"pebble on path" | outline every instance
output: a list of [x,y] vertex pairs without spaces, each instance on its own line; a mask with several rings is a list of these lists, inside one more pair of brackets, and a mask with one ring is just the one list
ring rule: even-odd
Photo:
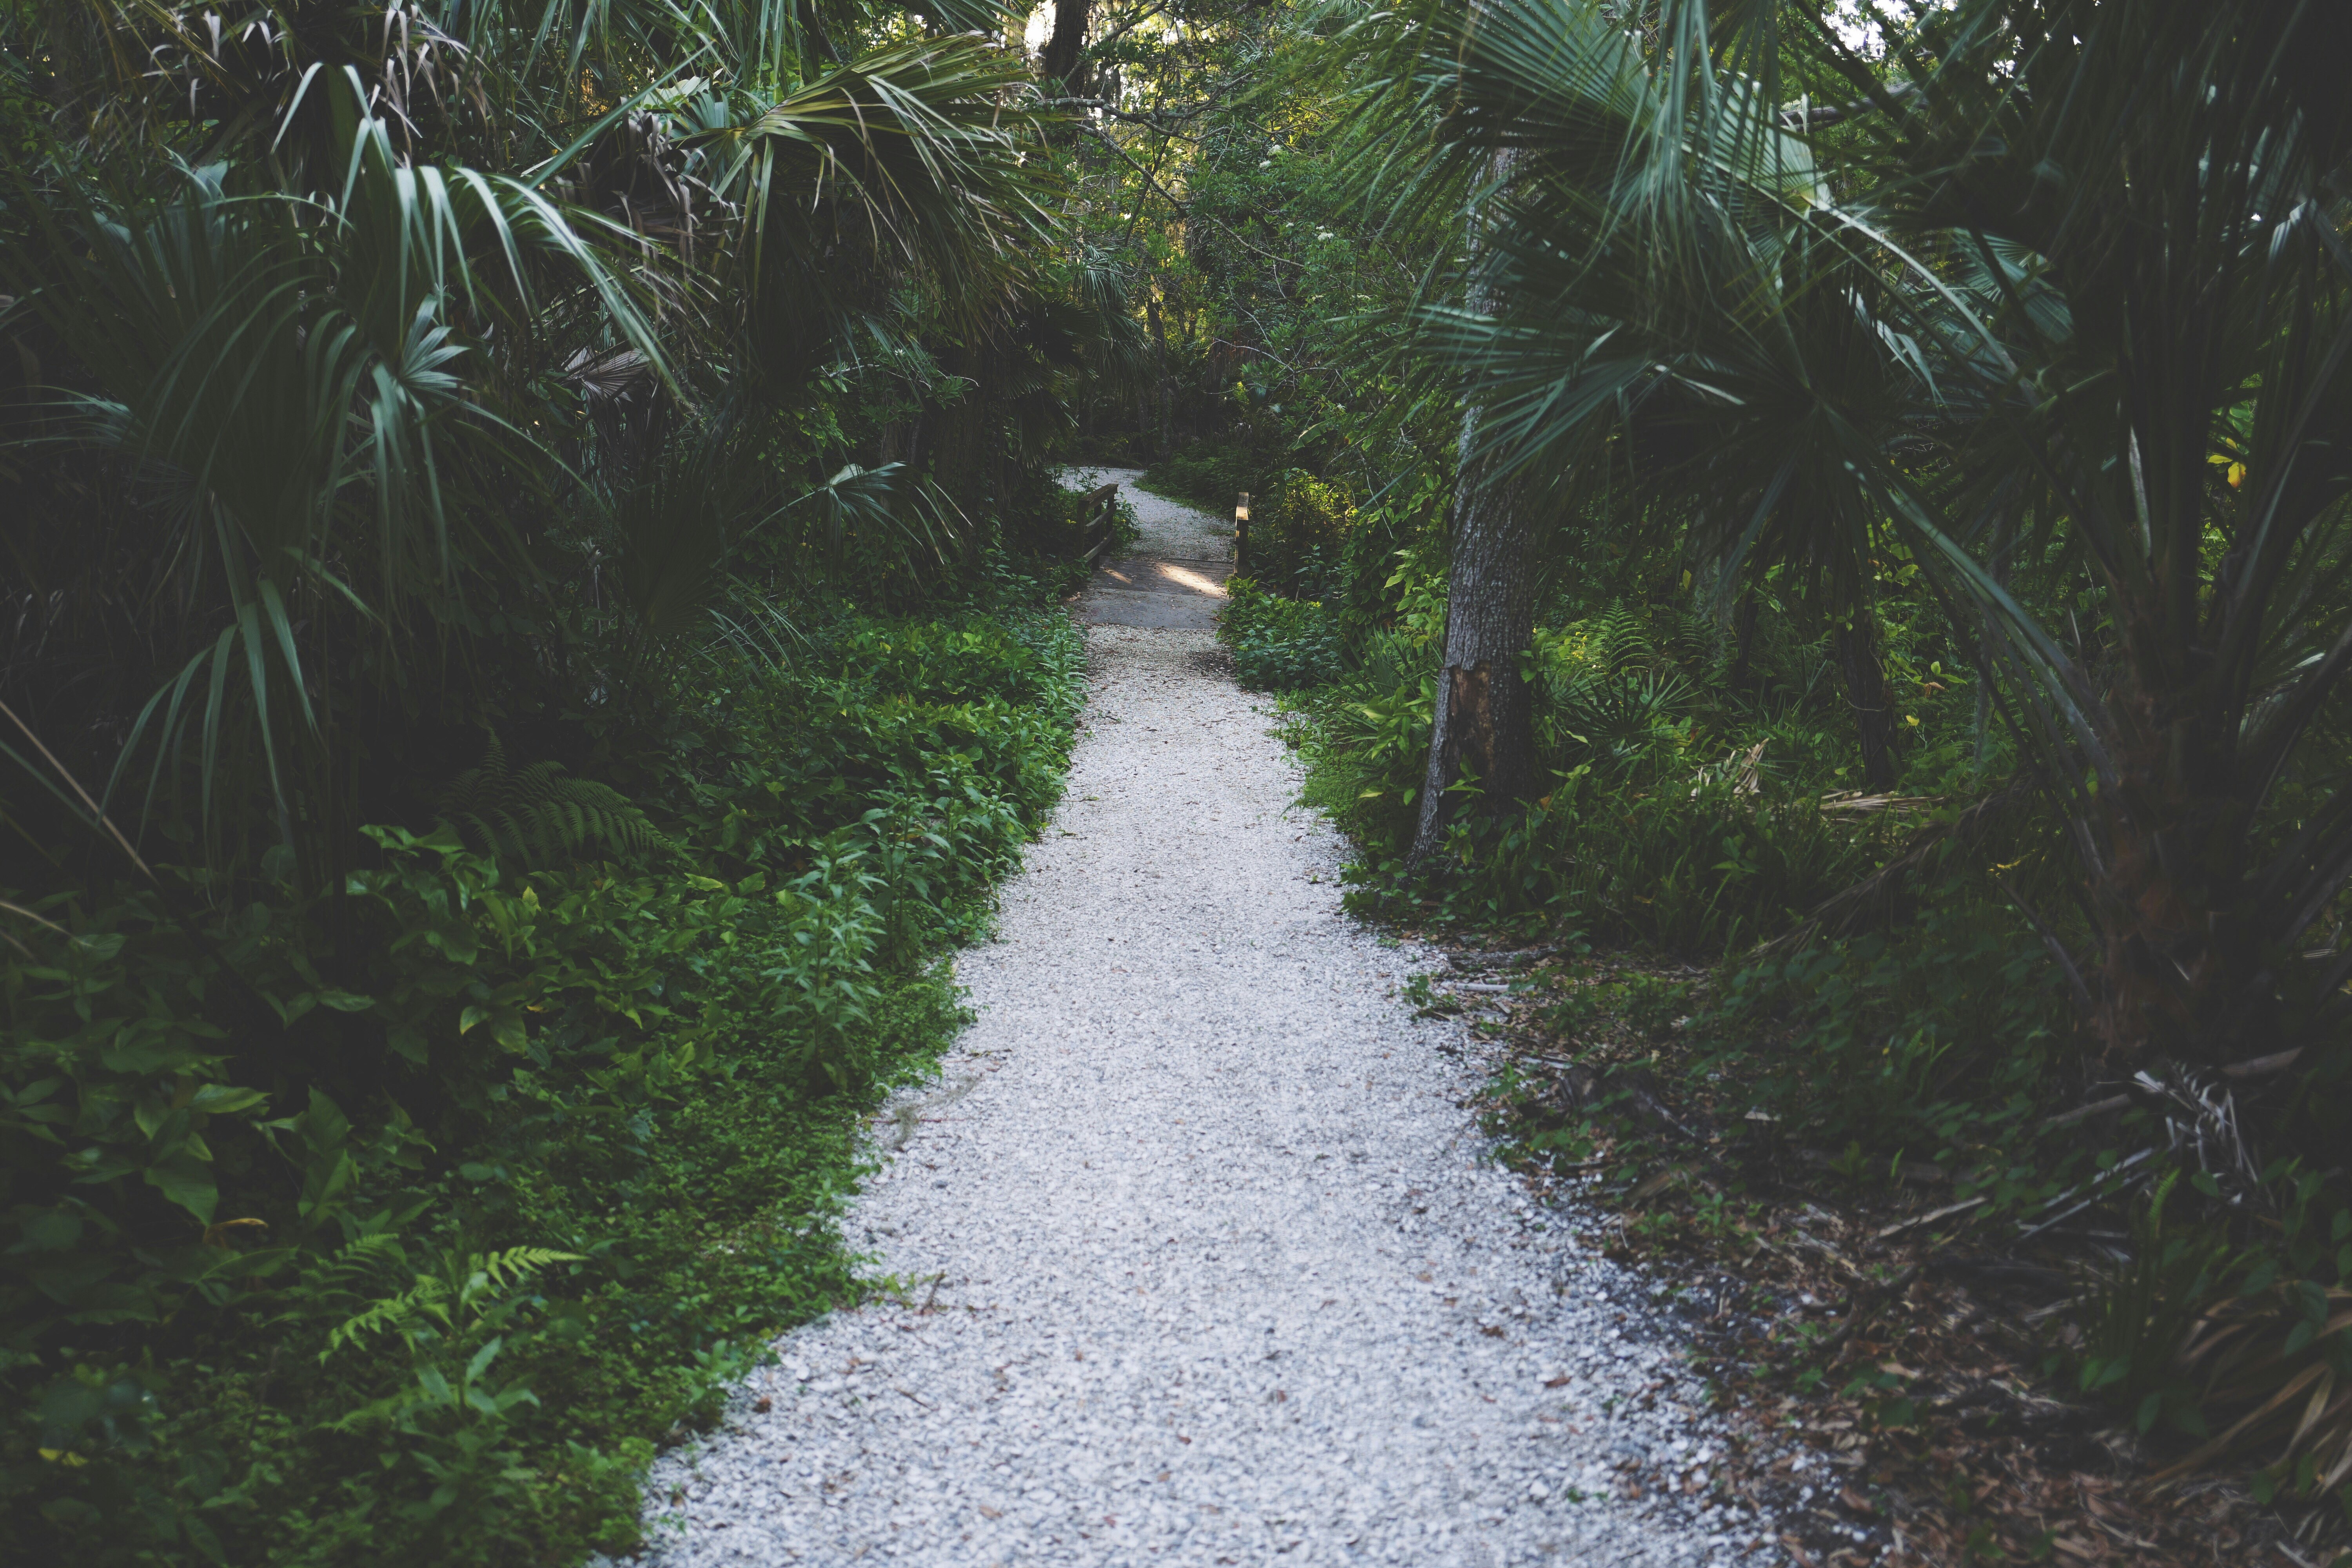
[[1417,1019],[1397,991],[1433,955],[1391,945],[1339,910],[1341,841],[1296,797],[1296,766],[1269,731],[1272,709],[1213,670],[1208,633],[1091,626],[1092,691],[1065,800],[1003,896],[999,938],[958,960],[977,1016],[936,1084],[913,1093],[913,1135],[854,1202],[847,1235],[908,1288],[782,1337],[778,1362],[739,1389],[722,1429],[661,1459],[647,1482],[650,1562],[661,1568],[751,1563],[1308,1563],[1676,1565],[1782,1562],[1767,1521],[1709,1502],[1706,1469],[1720,1438],[1673,1345],[1630,1305],[1639,1282],[1570,1239],[1570,1215],[1539,1209],[1491,1162],[1466,1101],[1478,1086],[1458,1021]]

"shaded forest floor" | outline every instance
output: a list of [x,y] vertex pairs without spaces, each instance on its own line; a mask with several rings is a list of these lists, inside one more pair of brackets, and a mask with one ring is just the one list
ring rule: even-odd
[[[1428,1012],[1468,1014],[1473,1030],[1503,1045],[1507,1065],[1489,1082],[1482,1110],[1505,1159],[1538,1195],[1609,1216],[1588,1239],[1654,1275],[1653,1294],[1691,1330],[1693,1354],[1738,1436],[1715,1484],[1783,1524],[1782,1544],[1808,1568],[2051,1562],[2158,1566],[2342,1563],[2343,1532],[2328,1509],[2284,1517],[2235,1480],[2206,1475],[2164,1484],[2152,1479],[2185,1444],[2138,1436],[2112,1406],[2069,1400],[2053,1374],[2069,1345],[2062,1311],[2089,1282],[2083,1237],[2124,1222],[2097,1205],[2030,1235],[1981,1201],[1953,1203],[1951,1173],[1921,1161],[1882,1163],[1782,1139],[1732,1082],[1709,1079],[1679,1018],[1659,1016],[1644,997],[1688,993],[1697,971],[1575,948],[1456,949],[1446,968],[1416,982]],[[1563,998],[1585,996],[1572,1042],[1555,1026]],[[1811,1459],[1787,1458],[1791,1435],[1811,1450]]]

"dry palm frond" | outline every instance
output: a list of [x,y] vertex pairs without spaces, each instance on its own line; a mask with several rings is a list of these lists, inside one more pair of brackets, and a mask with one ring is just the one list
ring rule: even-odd
[[1895,794],[1845,791],[1825,795],[1821,799],[1820,809],[1826,816],[1864,816],[1885,813],[1900,816],[1929,809],[1942,803],[1946,797],[1938,795],[1906,795]]
[[2221,1187],[2227,1202],[2237,1207],[2262,1189],[2260,1166],[2242,1129],[2234,1095],[2222,1084],[2183,1065],[2160,1064],[2164,1076],[2142,1070],[2132,1079],[2137,1098],[2151,1103],[2164,1118],[2169,1147],[2177,1162],[2189,1164],[2210,1175]]
[[2352,1287],[2324,1288],[2309,1281],[2292,1281],[2226,1300],[2201,1314],[2184,1342],[2177,1362],[2198,1384],[2205,1410],[2230,1422],[2215,1436],[2159,1474],[2158,1479],[2173,1479],[2223,1459],[2259,1459],[2282,1474],[2285,1492],[2322,1497],[2352,1478]]
[[1733,747],[1723,762],[1702,765],[1693,773],[1693,795],[1712,784],[1728,782],[1735,796],[1753,796],[1760,794],[1762,758],[1769,743],[1769,738],[1746,748]]

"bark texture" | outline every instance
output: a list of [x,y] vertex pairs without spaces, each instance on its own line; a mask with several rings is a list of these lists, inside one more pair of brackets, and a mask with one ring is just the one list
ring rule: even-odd
[[[1448,791],[1468,775],[1480,781],[1476,810],[1492,820],[1533,794],[1537,775],[1529,688],[1520,674],[1521,655],[1531,644],[1534,603],[1526,496],[1517,481],[1488,482],[1486,464],[1466,461],[1457,489],[1443,663],[1437,686],[1432,743],[1410,863],[1417,870],[1432,866],[1467,800]],[[1462,449],[1475,451],[1477,416],[1474,409],[1465,415]]]
[[1041,56],[1041,73],[1049,82],[1059,81],[1069,93],[1082,93],[1084,83],[1076,78],[1087,31],[1090,0],[1055,0],[1054,26]]
[[2286,1042],[2281,996],[2297,977],[2273,972],[2266,962],[2265,939],[2292,952],[2306,940],[2301,928],[2279,929],[2248,910],[2245,837],[2253,816],[2250,791],[2235,767],[2230,738],[2200,709],[2192,688],[2155,694],[2126,689],[2110,697],[2124,744],[2116,747],[2116,785],[2095,801],[2104,864],[2094,876],[2090,897],[2104,942],[2094,1027],[2107,1063],[2125,1071],[2160,1057],[2210,1067],[2274,1049]]

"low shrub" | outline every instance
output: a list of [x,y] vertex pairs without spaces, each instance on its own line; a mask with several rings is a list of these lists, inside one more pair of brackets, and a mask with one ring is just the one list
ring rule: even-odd
[[[1538,633],[1520,674],[1534,687],[1536,735],[1546,793],[1496,831],[1463,824],[1447,847],[1448,877],[1425,886],[1406,881],[1402,864],[1420,815],[1443,616],[1423,601],[1444,590],[1408,550],[1390,579],[1392,625],[1365,636],[1355,668],[1339,676],[1303,702],[1308,769],[1305,798],[1330,813],[1365,851],[1352,875],[1360,905],[1381,907],[1431,898],[1451,918],[1570,923],[1591,937],[1642,942],[1684,955],[1710,955],[1775,931],[1876,865],[1887,822],[1823,809],[1819,759],[1835,739],[1821,715],[1727,699],[1722,640],[1705,621],[1683,614],[1639,614],[1622,605]],[[1239,661],[1245,634],[1270,616],[1252,603],[1230,637]]]
[[588,836],[461,835],[451,824],[369,828],[380,858],[323,900],[266,893],[226,901],[197,873],[159,867],[152,886],[27,901],[0,953],[0,1204],[14,1236],[0,1260],[0,1380],[12,1414],[0,1436],[0,1546],[13,1562],[262,1563],[562,1562],[635,1543],[639,1477],[657,1438],[710,1419],[723,1383],[757,1363],[767,1336],[858,1292],[834,1217],[856,1173],[856,1122],[884,1088],[929,1063],[961,1018],[940,950],[985,921],[985,896],[1058,792],[1078,697],[1079,649],[1068,619],[1046,612],[967,613],[924,620],[847,616],[811,636],[790,665],[730,652],[698,671],[689,726],[633,749],[628,795],[653,833],[625,860]]
[[1265,489],[1266,470],[1255,448],[1226,437],[1202,439],[1151,464],[1138,484],[1150,492],[1207,508],[1222,515],[1228,515],[1238,493]]
[[1269,480],[1263,494],[1253,494],[1243,567],[1255,580],[1291,597],[1328,601],[1329,583],[1356,513],[1344,491],[1302,469],[1290,468]]
[[1283,598],[1264,591],[1253,578],[1236,575],[1227,581],[1228,600],[1219,614],[1219,637],[1232,653],[1241,683],[1256,689],[1290,690],[1328,682],[1341,672],[1339,629],[1318,601]]
[[1760,1104],[1823,1142],[1886,1156],[1907,1150],[1912,1157],[1939,1160],[2029,1131],[2066,1071],[2070,1029],[2065,992],[2031,924],[1995,890],[1957,871],[1938,879],[1909,921],[1837,940],[1816,940],[1787,952],[1762,952],[1727,963],[1700,1021],[1709,1068],[1744,1083]]

